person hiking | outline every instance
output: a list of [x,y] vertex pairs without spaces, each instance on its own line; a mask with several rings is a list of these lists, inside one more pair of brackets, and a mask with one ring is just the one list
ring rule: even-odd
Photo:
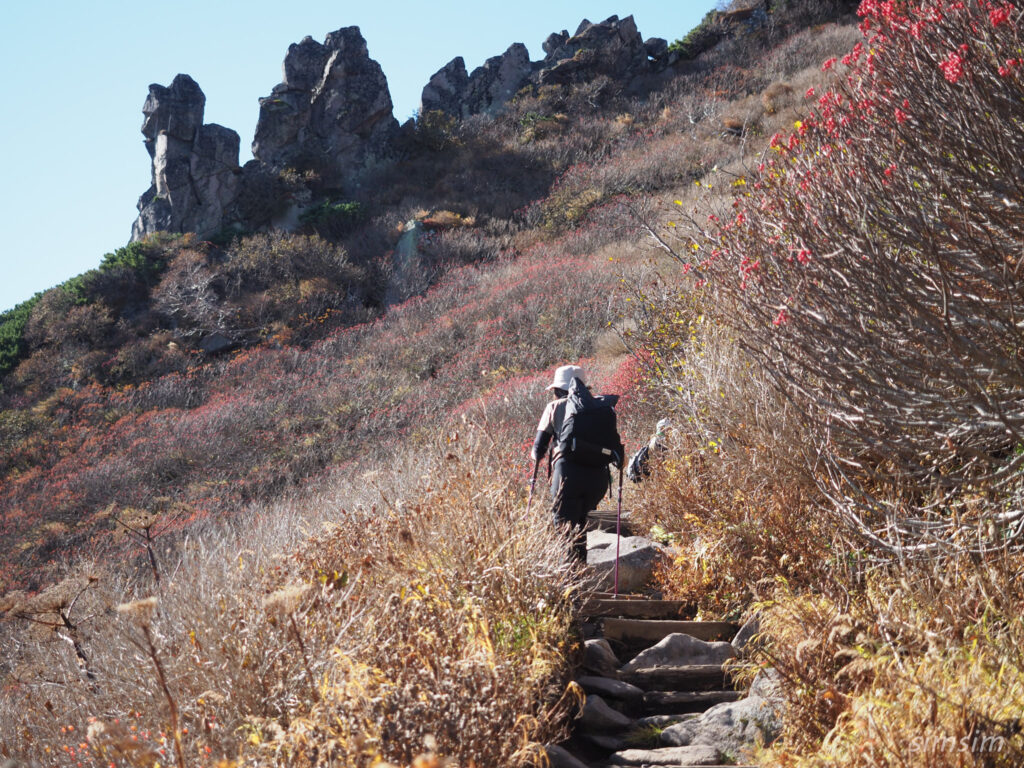
[[638,483],[651,474],[650,462],[652,458],[656,458],[667,450],[667,433],[672,424],[669,418],[663,418],[657,422],[655,431],[649,441],[633,454],[627,466],[626,475],[633,483]]
[[[549,465],[553,523],[557,526],[569,528],[572,535],[572,555],[577,560],[586,564],[587,547],[584,529],[588,513],[594,510],[610,486],[609,462],[621,466],[622,446],[614,426],[614,412],[611,407],[617,398],[593,398],[586,387],[583,368],[573,365],[566,365],[556,369],[552,383],[546,388],[553,394],[541,415],[531,455],[538,465],[550,448]],[[567,413],[570,403],[570,390],[572,390],[578,406],[581,398],[606,408],[610,412],[611,426],[602,428],[605,433],[610,431],[612,435],[602,435],[599,442],[613,446],[608,450],[582,439],[578,442],[596,450],[596,454],[607,454],[608,458],[585,456],[579,450],[573,451],[577,441],[567,433],[572,431],[572,423],[566,429]]]

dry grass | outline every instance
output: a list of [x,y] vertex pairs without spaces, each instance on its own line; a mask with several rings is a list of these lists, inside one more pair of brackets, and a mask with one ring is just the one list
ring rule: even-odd
[[661,387],[660,400],[674,421],[669,451],[651,479],[639,486],[635,508],[642,525],[673,534],[682,551],[659,576],[664,593],[691,602],[702,616],[735,616],[753,601],[769,599],[780,582],[812,585],[827,565],[832,534],[813,506],[820,500],[803,454],[807,436],[795,412],[743,353],[732,334],[691,296],[664,302],[641,330]]
[[[90,680],[66,642],[32,640],[25,626],[8,628],[7,647],[17,680],[5,693],[0,711],[2,753],[63,765],[93,759],[145,766],[154,754],[161,762],[172,761],[177,742],[188,765],[212,765],[222,760],[264,765],[370,765],[381,759],[407,764],[425,750],[456,758],[461,765],[526,765],[536,757],[536,744],[557,739],[574,698],[566,692],[570,605],[575,575],[564,559],[565,544],[539,514],[526,519],[519,479],[489,461],[489,437],[474,431],[459,439],[452,435],[426,457],[407,456],[405,486],[363,485],[362,504],[350,488],[335,487],[308,510],[285,504],[231,530],[211,528],[187,539],[171,576],[153,599],[124,606],[117,616],[101,622],[82,619],[75,633],[89,659]],[[136,597],[113,578],[89,589],[77,612],[83,616]],[[337,508],[338,496],[358,504],[347,511]],[[58,611],[70,602],[63,598],[45,609]]]
[[1021,565],[1015,557],[979,566],[969,562],[927,573],[868,572],[857,592],[835,590],[832,597],[790,594],[765,610],[762,629],[771,640],[762,657],[784,675],[788,703],[785,740],[765,755],[765,764],[784,766],[858,765],[891,766],[1017,766],[1024,757],[1024,744],[1019,717],[1024,691],[1024,659],[1020,651],[1024,628],[1019,620],[1021,597],[1014,584]]

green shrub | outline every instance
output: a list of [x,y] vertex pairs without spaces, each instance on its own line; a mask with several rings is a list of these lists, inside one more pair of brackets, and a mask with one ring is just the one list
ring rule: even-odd
[[352,229],[353,225],[362,219],[362,208],[359,202],[353,201],[342,201],[330,198],[326,198],[315,206],[303,212],[299,218],[301,223],[316,232],[328,237],[341,237]]
[[23,332],[31,314],[33,308],[43,293],[38,293],[30,299],[1,314],[0,315],[0,377],[5,376],[16,367],[26,351],[26,344],[23,336]]
[[700,54],[712,47],[720,40],[721,35],[717,28],[719,13],[715,10],[711,10],[704,17],[699,25],[689,32],[686,36],[671,43],[668,49],[670,53],[676,53],[684,60],[694,59]]
[[148,241],[135,241],[111,253],[105,254],[99,268],[99,272],[107,272],[121,268],[129,270],[148,286],[156,285],[160,275],[167,264],[166,254],[154,249],[153,244]]

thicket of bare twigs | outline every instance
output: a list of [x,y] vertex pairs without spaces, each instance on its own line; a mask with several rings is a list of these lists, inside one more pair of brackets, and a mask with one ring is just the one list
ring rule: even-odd
[[777,135],[760,171],[729,217],[711,222],[709,247],[695,257],[694,268],[743,311],[736,314],[741,345],[771,373],[789,395],[812,405],[828,473],[827,493],[862,535],[893,555],[997,549],[1014,542],[1022,532],[1019,493],[1022,387],[1020,314],[1024,304],[1018,271],[1024,230],[1020,165],[1024,118],[1017,57],[1022,44],[1018,9],[1012,6],[928,4],[922,9],[868,2],[863,8],[865,39],[841,64],[834,83],[789,136]]
[[[713,612],[759,598],[764,632],[761,660],[781,671],[786,682],[787,716],[784,738],[762,756],[766,764],[792,766],[1011,766],[1021,762],[1021,628],[1020,377],[1021,247],[1022,11],[1017,3],[868,2],[861,5],[863,41],[846,57],[824,63],[829,82],[804,92],[805,113],[774,137],[755,168],[730,167],[712,183],[731,187],[726,195],[706,194],[702,207],[683,196],[667,226],[650,231],[683,276],[649,299],[644,337],[680,432],[643,504],[651,521],[674,519],[682,554],[663,576],[665,587]],[[731,600],[700,599],[701,584],[724,585]]]

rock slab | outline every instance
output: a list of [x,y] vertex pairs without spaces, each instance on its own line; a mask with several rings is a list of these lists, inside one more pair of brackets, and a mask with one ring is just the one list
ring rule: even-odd
[[585,670],[607,677],[616,677],[618,669],[621,663],[606,639],[597,639],[587,640],[584,645],[584,654],[581,667]]
[[710,766],[722,764],[722,756],[718,749],[710,746],[699,745],[648,750],[632,749],[615,753],[608,760],[608,765],[619,766]]
[[616,559],[618,559],[619,583],[619,592],[626,593],[638,591],[648,583],[656,566],[665,556],[664,547],[643,537],[623,537],[619,543],[618,549],[613,545],[601,549],[591,550],[588,554],[588,562],[594,573],[595,589],[608,591],[614,588]]
[[628,703],[641,701],[645,692],[640,688],[629,683],[601,676],[582,676],[577,681],[587,694],[594,694]]
[[581,729],[596,732],[619,731],[632,727],[633,720],[609,706],[603,698],[597,695],[588,695],[578,724]]
[[652,647],[640,653],[622,667],[621,672],[631,672],[662,667],[674,667],[696,665],[720,665],[737,655],[737,650],[728,642],[706,642],[684,633],[674,633],[668,635]]

